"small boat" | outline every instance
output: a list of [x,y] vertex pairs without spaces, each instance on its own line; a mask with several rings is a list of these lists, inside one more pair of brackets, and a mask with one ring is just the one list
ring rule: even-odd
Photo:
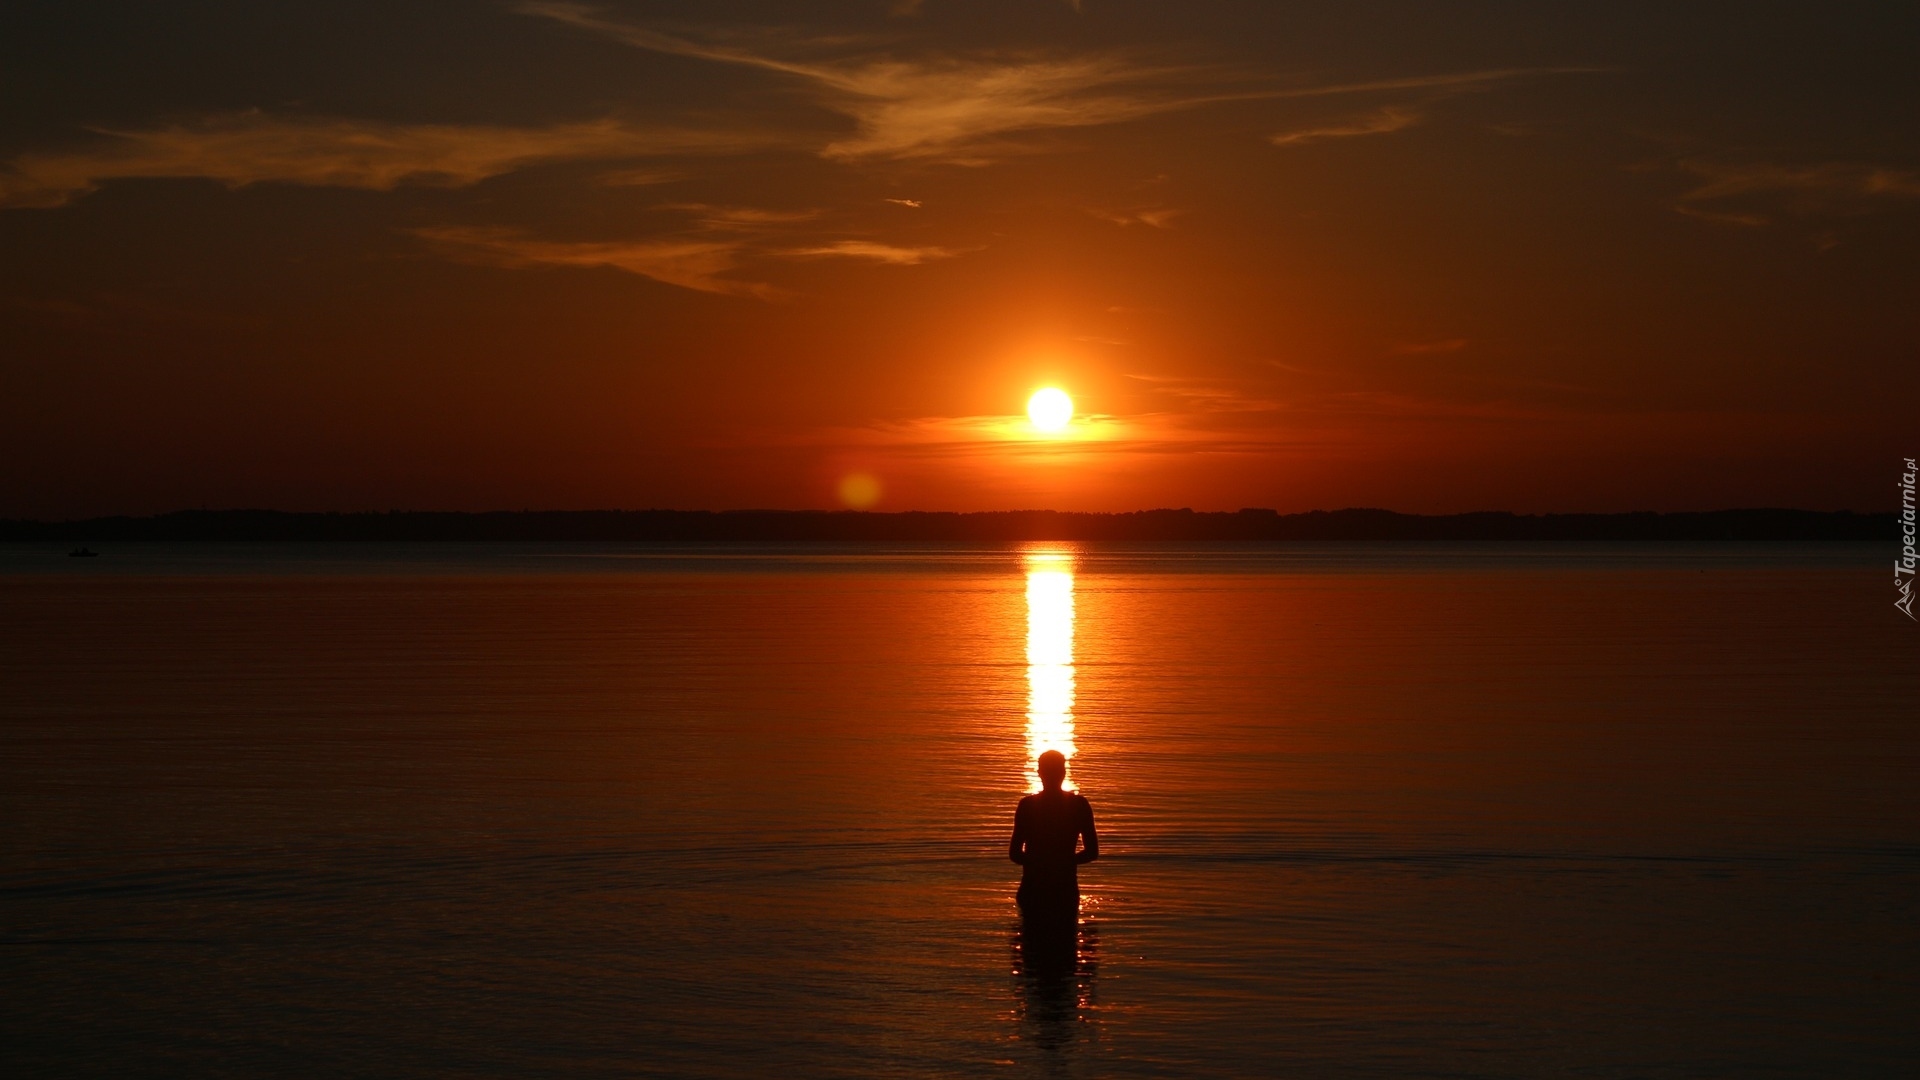
[[97,553],[83,546],[72,550],[68,553],[68,557],[83,558],[99,557]]

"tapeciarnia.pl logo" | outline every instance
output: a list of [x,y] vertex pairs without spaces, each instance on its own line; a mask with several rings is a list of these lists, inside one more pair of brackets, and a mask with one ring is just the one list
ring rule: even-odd
[[1899,596],[1894,605],[1910,618],[1920,621],[1913,613],[1913,589],[1916,570],[1916,518],[1915,495],[1916,471],[1916,459],[1907,457],[1904,461],[1904,469],[1899,486],[1902,493],[1902,509],[1900,517],[1903,544],[1900,557],[1896,559],[1894,580]]

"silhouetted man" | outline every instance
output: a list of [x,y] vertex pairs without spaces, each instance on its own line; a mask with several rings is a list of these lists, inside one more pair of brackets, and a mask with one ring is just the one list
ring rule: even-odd
[[1037,769],[1044,791],[1023,797],[1017,807],[1008,858],[1024,868],[1017,899],[1029,928],[1038,923],[1061,923],[1070,931],[1077,918],[1079,899],[1077,865],[1097,860],[1100,851],[1091,804],[1083,796],[1061,790],[1066,774],[1066,759],[1059,751],[1048,751],[1038,756]]

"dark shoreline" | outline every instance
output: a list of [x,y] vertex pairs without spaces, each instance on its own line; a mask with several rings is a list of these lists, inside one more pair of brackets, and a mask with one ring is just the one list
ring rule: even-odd
[[261,541],[725,541],[756,542],[835,541],[1524,541],[1892,541],[1897,535],[1896,514],[1740,508],[1708,512],[1520,515],[1501,511],[1419,516],[1371,508],[1284,514],[1254,508],[1229,513],[1164,509],[1112,514],[1041,511],[875,513],[850,511],[566,511],[297,513],[263,510],[190,510],[148,517],[119,516],[60,522],[0,520],[0,542]]

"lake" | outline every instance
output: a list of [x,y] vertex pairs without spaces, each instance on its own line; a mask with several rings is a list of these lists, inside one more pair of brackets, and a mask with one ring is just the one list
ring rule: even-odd
[[[1888,545],[126,545],[80,561],[45,545],[0,547],[0,1035],[12,1075],[1121,1077],[1170,1076],[1911,1076],[1920,1040],[1920,628],[1892,609]],[[1082,870],[1083,910],[1072,970],[1036,973],[1023,959],[1006,836],[1038,750],[1070,751],[1072,783],[1096,808],[1104,857]]]

